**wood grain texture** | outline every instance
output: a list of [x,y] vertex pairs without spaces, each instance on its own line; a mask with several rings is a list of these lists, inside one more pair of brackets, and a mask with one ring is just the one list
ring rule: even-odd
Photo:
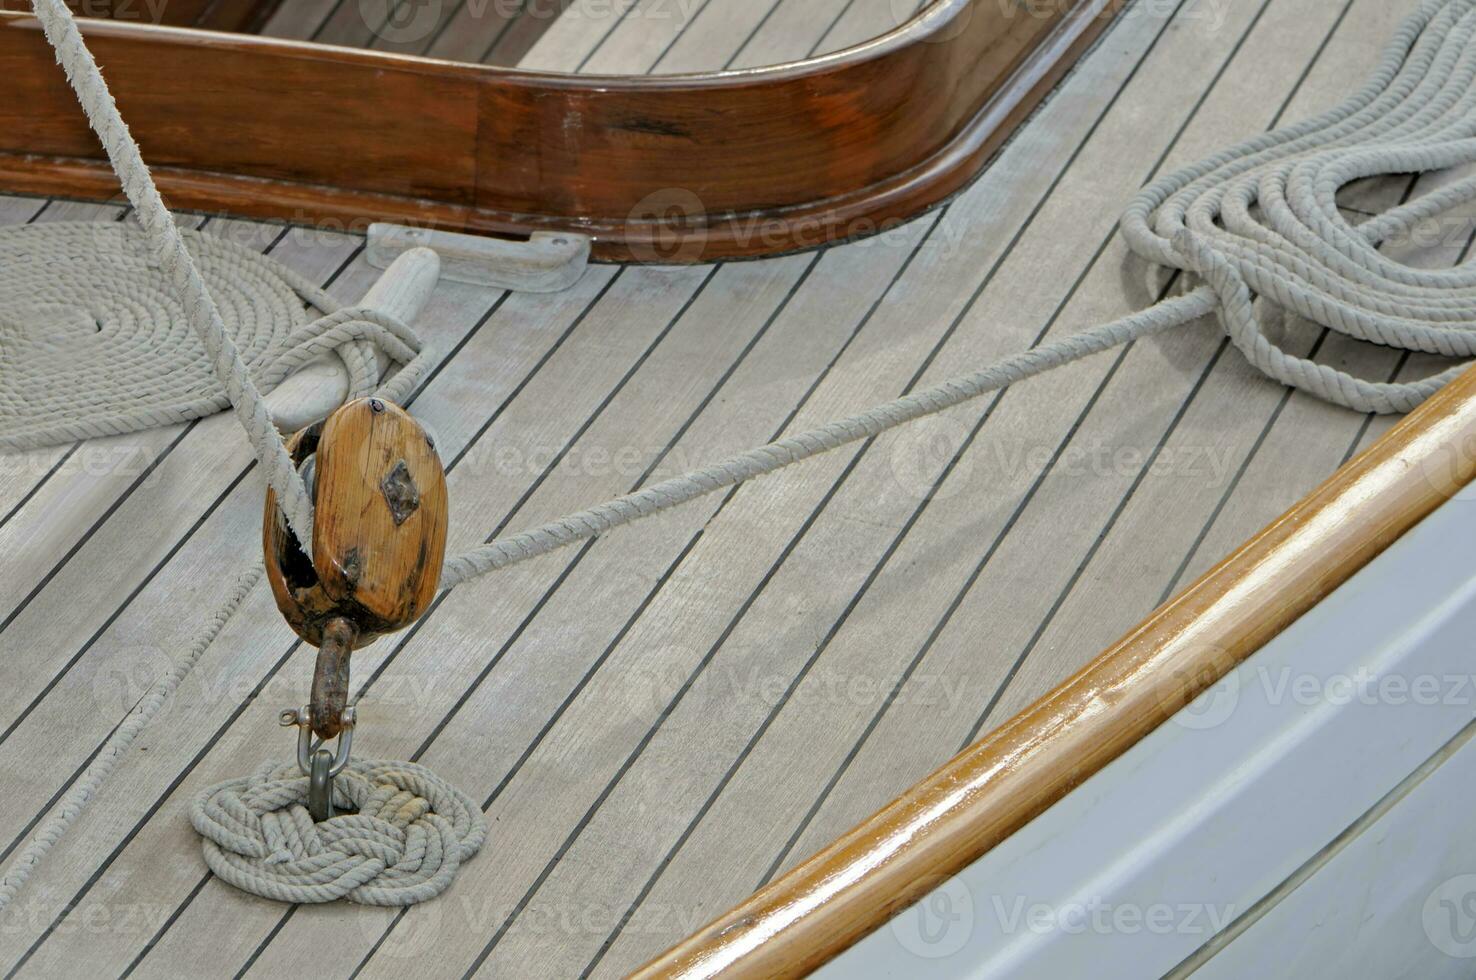
[[1476,476],[1476,370],[1471,370],[1440,392],[1332,478],[1055,690],[947,763],[883,810],[747,901],[636,972],[643,977],[799,976],[820,965],[1003,840],[1142,738],[1295,620]]
[[[847,651],[858,642],[902,646],[901,665],[927,641],[914,677],[868,731],[866,717],[849,730],[866,741],[776,869],[782,872],[850,829],[987,731],[1050,691],[1188,583],[1314,489],[1354,453],[1359,433],[1370,420],[1266,383],[1232,349],[1216,355],[1220,333],[1208,324],[1169,345],[1133,348],[1073,434],[1062,465],[1045,479],[997,554],[991,557],[935,641],[928,634],[939,613],[910,602],[904,614],[854,617],[834,646]],[[1226,133],[1244,134],[1306,117],[1342,99],[1349,77],[1361,77],[1408,8],[1359,2],[1339,21],[1345,3],[1271,5],[1166,160],[1170,170],[1223,148]],[[1052,248],[1072,236],[1070,192],[1057,195],[1063,225],[1053,235],[1038,224],[1039,244],[1015,258],[1042,271],[1003,273],[978,315],[1007,318],[1062,266]],[[1014,390],[989,425],[1029,446],[1056,401],[1075,397],[1079,384],[1063,376],[1039,391]],[[1137,264],[1113,241],[1084,290],[1114,299],[1065,316],[1070,323],[1099,322],[1152,300],[1120,285]],[[1398,353],[1362,344],[1316,346],[1317,330],[1289,323],[1291,349],[1344,365],[1361,376],[1387,378]],[[1123,98],[1137,119],[1177,119],[1188,103],[1173,82],[1139,77],[1180,107],[1165,110],[1130,90]],[[1093,469],[1091,477],[1069,462],[1071,453],[1109,446],[1151,464]],[[786,767],[783,790],[807,801],[842,764],[845,748],[804,783]],[[919,680],[936,683],[938,678],[971,678],[969,696],[947,703],[920,695]],[[912,532],[903,560],[933,560],[955,518],[932,536]],[[752,778],[728,792],[761,807],[771,795]],[[788,726],[789,745],[804,744],[831,717]],[[756,775],[782,756],[784,740],[772,739],[763,758],[749,761]],[[1131,191],[1119,184],[1095,197],[1126,201]],[[731,802],[713,825],[740,818]],[[756,887],[768,866],[762,863],[745,878]],[[1236,40],[1241,24],[1230,20],[1221,31]],[[1172,62],[1182,65],[1193,57],[1176,48]],[[976,455],[975,472],[997,457]],[[1090,198],[1076,197],[1076,211],[1090,207]],[[939,607],[957,595],[949,588]],[[849,731],[833,737],[843,747]]]
[[[1272,428],[1282,391],[1252,373],[1209,325],[1164,340],[1012,388],[907,534],[922,475],[892,473],[912,440],[881,441],[846,475],[850,455],[743,488],[725,507],[714,498],[597,545],[565,578],[567,552],[451,594],[420,631],[355,653],[355,685],[369,685],[356,740],[366,755],[421,759],[483,802],[508,846],[465,866],[452,897],[399,920],[358,909],[285,911],[202,879],[186,811],[200,788],[291,752],[274,714],[305,699],[312,661],[260,589],[196,673],[216,696],[184,698],[35,885],[35,909],[0,945],[7,970],[47,926],[46,912],[75,906],[17,975],[165,976],[294,970],[303,962],[364,963],[360,977],[395,978],[413,961],[459,978],[525,900],[477,975],[580,975],[648,883],[657,882],[591,975],[619,976],[749,894],[796,835],[795,858],[815,852],[953,755],[1018,658],[989,728],[1051,688],[1150,612],[1203,525],[1215,524],[1185,582],[1315,487],[1336,467],[1365,420],[1316,411],[1294,395]],[[495,293],[443,283],[416,330],[450,360],[414,404],[449,462],[472,445],[452,484],[458,550],[626,491],[640,470],[597,464],[633,445],[654,454],[680,433],[664,475],[768,439],[798,404],[797,429],[898,394],[927,358],[921,384],[1028,346],[1048,321],[1054,336],[1140,308],[1147,299],[1127,250],[1114,240],[1079,283],[1116,217],[1101,201],[1127,201],[1163,153],[1171,170],[1269,125],[1322,43],[1345,0],[1276,0],[1241,45],[1258,4],[1229,5],[1225,22],[1183,16],[1135,70],[1167,11],[1124,20],[982,178],[937,220],[826,253],[807,277],[800,258],[723,268],[664,340],[653,339],[701,281],[700,270],[628,269],[595,268],[570,294],[513,297],[477,331]],[[0,815],[13,839],[133,704],[96,699],[137,662],[142,647],[178,652],[199,624],[179,608],[210,609],[261,521],[260,486],[234,422],[225,415],[190,431],[126,500],[131,477],[69,460],[4,529],[12,543],[4,612],[56,569],[0,640],[8,652],[7,720],[55,673],[55,659],[24,655],[41,647],[78,661],[0,749],[12,778]],[[1297,120],[1338,102],[1350,78],[1363,78],[1406,5],[1357,0],[1284,119]],[[735,62],[757,64],[805,54],[846,2],[788,0]],[[350,254],[338,236],[291,231],[274,254],[320,282]],[[706,67],[722,66],[747,35],[712,35],[714,9],[681,39],[708,49]],[[150,908],[148,927],[97,932],[72,926],[84,913]],[[1162,437],[1170,467],[1085,466],[1103,449],[1148,458]],[[332,286],[347,301],[362,294],[378,274],[359,257]],[[128,436],[155,460],[181,428]],[[690,670],[703,670],[658,729],[654,720]],[[1069,440],[1061,464],[1030,497],[1047,452]],[[1181,465],[1203,447],[1215,447],[1214,473]],[[876,34],[857,28],[827,33],[825,48]],[[549,909],[569,911],[580,928],[551,931]],[[970,412],[941,434],[960,439],[981,415]],[[883,714],[881,700],[898,677],[910,677]],[[552,68],[572,71],[588,45]],[[969,585],[998,534],[1004,541]],[[787,706],[772,700],[795,677]],[[626,370],[631,381],[601,410]]]
[[322,424],[295,434],[288,446],[296,463],[316,454],[315,509],[311,562],[300,550],[280,514],[274,490],[267,491],[263,528],[267,576],[279,608],[298,635],[317,647],[322,644],[328,625],[345,618],[355,626],[354,647],[363,646],[416,620],[434,598],[444,557],[447,528],[446,479],[430,438],[406,411],[380,398],[366,398],[347,403]]
[[410,624],[422,613],[436,593],[444,557],[447,526],[447,501],[445,477],[431,439],[406,411],[380,398],[353,400],[333,414],[325,425],[317,459],[317,506],[312,554],[326,592],[353,606],[356,621],[371,628],[382,623],[390,631]]
[[[92,22],[83,28],[166,195],[175,206],[338,225],[390,219],[519,236],[550,229],[591,233],[600,259],[677,262],[778,253],[875,233],[937,204],[964,186],[1108,23],[1122,4],[1049,4],[1037,11],[983,0],[943,0],[884,36],[832,55],[770,68],[667,77],[553,75],[144,25]],[[32,17],[0,13],[0,68],[19,90],[0,107],[0,185],[19,191],[102,198],[116,193],[116,184]]]

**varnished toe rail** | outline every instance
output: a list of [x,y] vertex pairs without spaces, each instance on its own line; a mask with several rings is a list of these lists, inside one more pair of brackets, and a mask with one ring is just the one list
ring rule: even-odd
[[[1127,0],[938,0],[885,36],[835,54],[771,68],[664,77],[554,75],[120,21],[89,21],[83,29],[171,206],[344,227],[381,219],[518,236],[547,230],[590,233],[598,259],[679,262],[780,253],[873,233],[945,200],[968,182]],[[0,190],[97,198],[115,195],[116,183],[32,16],[0,10]]]
[[1316,490],[1059,687],[970,747],[881,811],[737,907],[637,971],[641,978],[799,977],[835,956],[991,849],[1112,761],[1283,630],[1476,477],[1476,372],[1475,368],[1458,378]]

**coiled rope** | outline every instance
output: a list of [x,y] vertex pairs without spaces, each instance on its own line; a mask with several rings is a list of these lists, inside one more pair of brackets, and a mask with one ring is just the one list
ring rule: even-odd
[[336,807],[354,811],[315,824],[306,809],[307,786],[297,766],[267,766],[253,776],[220,784],[195,800],[191,820],[202,836],[206,863],[219,878],[254,894],[285,902],[324,902],[343,898],[362,904],[392,906],[413,905],[438,895],[450,884],[462,862],[475,854],[487,836],[481,809],[425,767],[410,763],[352,763],[332,783]]
[[[0,450],[20,450],[157,427],[217,413],[230,405],[229,397],[205,356],[205,347],[187,319],[178,290],[155,260],[138,230],[121,223],[76,222],[25,225],[0,231],[0,428]],[[419,341],[407,327],[370,308],[344,307],[295,272],[253,250],[221,238],[183,230],[180,234],[220,315],[221,325],[258,390],[268,391],[305,364],[331,351],[348,367],[351,397],[367,396],[381,386],[373,349],[383,350],[400,368],[393,386],[409,393],[426,363]]]
[[[1339,187],[1363,176],[1443,170],[1476,160],[1476,45],[1476,0],[1427,0],[1400,26],[1368,83],[1346,103],[1313,119],[1251,139],[1151,184],[1131,202],[1121,228],[1132,249],[1157,265],[1194,274],[1203,284],[1147,310],[1035,348],[856,415],[786,438],[452,558],[442,578],[446,587],[600,534],[654,513],[984,395],[1073,361],[1214,314],[1234,345],[1268,377],[1361,413],[1410,411],[1462,368],[1410,383],[1372,382],[1289,353],[1266,335],[1267,312],[1276,307],[1348,336],[1390,347],[1460,358],[1476,356],[1476,266],[1426,272],[1402,266],[1377,252],[1378,244],[1476,196],[1476,178],[1462,179],[1355,227],[1342,218],[1334,200]],[[155,263],[172,288],[299,541],[311,541],[312,504],[272,425],[248,366],[169,214],[62,0],[34,0],[37,14],[139,217]],[[244,786],[238,780],[206,791],[194,816],[213,868],[238,885],[285,901],[366,900],[376,874],[418,877],[403,900],[421,901],[445,886],[450,876],[410,869],[441,830],[432,826],[397,851],[373,835],[318,835],[301,824],[299,797],[278,785],[282,775],[265,769]],[[247,572],[224,610],[212,619],[180,665],[130,715],[0,884],[2,909],[218,631],[252,583]],[[432,796],[457,813],[465,799],[429,773],[418,773],[426,793],[412,807],[429,820]],[[479,845],[480,812],[471,808],[457,860]],[[357,860],[367,853],[385,867],[365,877]],[[358,868],[334,876],[327,868]]]

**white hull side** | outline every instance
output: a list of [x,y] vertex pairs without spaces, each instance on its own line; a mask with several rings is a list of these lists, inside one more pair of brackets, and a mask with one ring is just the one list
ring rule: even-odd
[[1470,639],[1476,631],[1476,498],[1468,491],[1442,508],[1191,706],[999,847],[826,968],[831,976],[1065,977],[1134,978],[1195,971],[1209,977],[1340,975],[1435,977],[1473,975],[1476,960],[1447,954],[1435,938],[1450,930],[1476,955],[1476,877],[1469,893],[1427,897],[1450,878],[1476,871],[1476,835],[1468,831],[1476,790],[1476,746],[1466,746],[1476,706]]

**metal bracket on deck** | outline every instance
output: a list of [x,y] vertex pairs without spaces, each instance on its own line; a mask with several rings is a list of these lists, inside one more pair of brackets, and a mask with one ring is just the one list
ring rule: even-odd
[[366,255],[369,263],[377,268],[387,268],[396,257],[412,248],[427,247],[435,251],[441,259],[441,276],[447,280],[525,292],[557,292],[568,288],[578,282],[587,267],[592,241],[588,236],[562,232],[534,232],[526,242],[383,223],[373,223],[368,230]]
[[334,779],[346,769],[350,761],[355,714],[353,706],[344,710],[343,717],[344,727],[338,735],[336,749],[331,751],[313,739],[311,722],[312,706],[308,705],[299,710],[289,709],[280,712],[279,721],[282,727],[298,727],[297,760],[300,770],[310,778],[306,805],[314,822],[322,822],[336,815],[334,796]]

